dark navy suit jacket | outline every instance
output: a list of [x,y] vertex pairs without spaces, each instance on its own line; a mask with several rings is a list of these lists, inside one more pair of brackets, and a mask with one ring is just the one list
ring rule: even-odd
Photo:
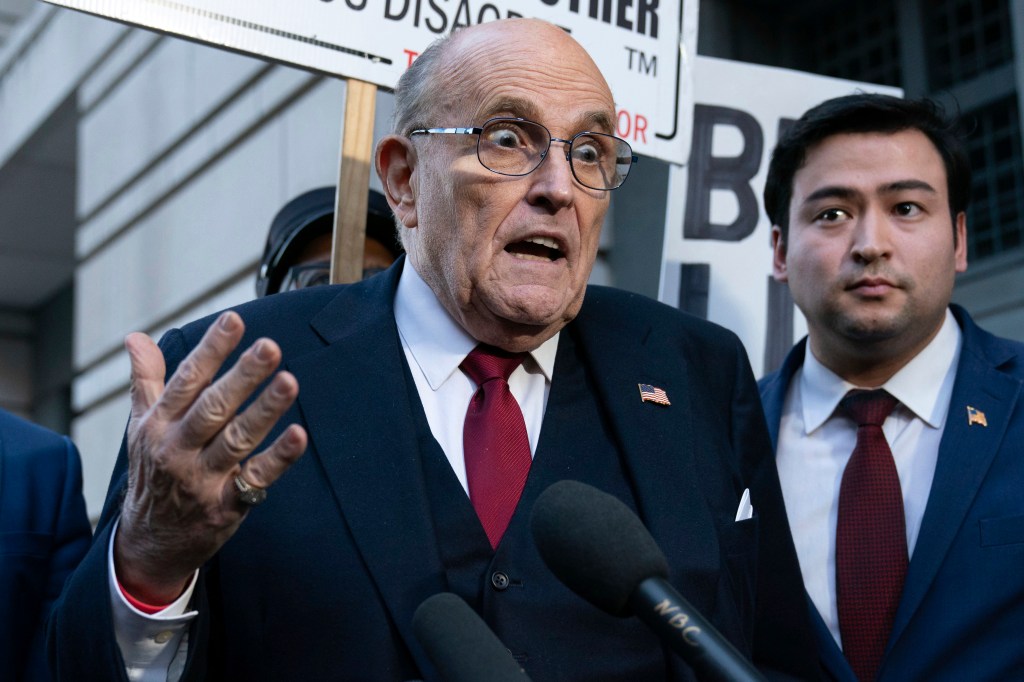
[[[297,403],[268,437],[273,439],[287,423],[301,422],[310,434],[309,451],[270,490],[268,501],[251,511],[238,532],[203,569],[194,602],[201,614],[190,628],[187,679],[295,680],[378,680],[439,679],[412,633],[412,615],[423,599],[449,588],[441,554],[423,474],[434,439],[415,427],[424,420],[398,337],[392,305],[402,261],[387,273],[353,285],[314,288],[254,301],[237,309],[247,326],[243,348],[261,334],[275,338],[300,386]],[[576,435],[599,438],[633,491],[638,510],[668,557],[674,584],[740,648],[764,665],[805,677],[816,672],[810,628],[756,387],[741,345],[732,333],[644,298],[609,289],[590,288],[578,318],[563,330],[532,476],[550,456],[565,455],[560,477],[586,479],[587,452],[575,452]],[[596,679],[641,648],[656,653],[661,679],[692,680],[692,673],[661,651],[656,639],[636,622],[605,615],[567,590],[543,566],[528,535],[530,505],[541,491],[530,479],[503,543],[516,543],[515,559],[526,571],[507,591],[491,593],[491,582],[480,576],[486,599],[501,600],[508,647],[532,653],[524,665],[534,681]],[[50,633],[51,650],[62,680],[123,680],[113,636],[107,586],[106,551],[124,480],[125,458],[123,447],[95,544],[70,583]],[[582,366],[589,395],[596,394],[606,416],[598,423],[575,420],[564,377]],[[198,341],[212,317],[168,334],[161,345],[172,369]],[[637,383],[652,383],[668,392],[670,408],[641,401]],[[743,489],[750,488],[756,517],[736,524],[734,517]],[[449,468],[451,505],[470,505]]]
[[[949,411],[939,450],[936,471],[893,628],[878,680],[897,682],[921,680],[991,681],[1024,680],[1024,389],[1024,344],[1002,339],[979,328],[962,308],[951,306],[964,335]],[[787,387],[796,370],[802,365],[806,347],[806,338],[791,351],[780,370],[760,380],[760,388],[772,439],[776,443]],[[811,608],[823,666],[833,679],[852,682],[856,679],[813,604]],[[968,406],[983,412],[987,426],[968,422]]]
[[91,533],[82,492],[82,475],[79,454],[70,440],[0,410],[0,680],[48,680],[43,647],[46,620],[67,579],[88,549]]

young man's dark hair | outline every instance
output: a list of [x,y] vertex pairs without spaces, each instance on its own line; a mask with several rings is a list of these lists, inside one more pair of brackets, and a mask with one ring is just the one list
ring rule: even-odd
[[970,197],[971,171],[959,123],[946,115],[940,104],[928,99],[909,100],[887,95],[860,93],[828,100],[810,109],[786,131],[773,152],[763,195],[766,212],[773,225],[779,226],[783,241],[787,238],[789,213],[794,176],[803,165],[809,150],[825,139],[838,134],[857,133],[895,133],[910,129],[919,130],[931,140],[942,158],[946,171],[950,210],[952,217],[966,210]]

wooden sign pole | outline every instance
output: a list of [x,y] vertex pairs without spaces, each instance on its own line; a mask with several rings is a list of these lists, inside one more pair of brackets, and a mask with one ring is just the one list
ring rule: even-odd
[[347,79],[345,111],[342,134],[341,155],[335,205],[335,216],[330,277],[331,283],[351,283],[361,279],[367,214],[375,113],[376,85],[355,79]]

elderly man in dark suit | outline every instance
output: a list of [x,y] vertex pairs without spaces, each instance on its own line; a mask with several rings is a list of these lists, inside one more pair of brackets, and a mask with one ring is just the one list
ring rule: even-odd
[[82,475],[79,454],[70,440],[0,409],[0,680],[33,682],[50,679],[45,667],[44,642],[46,621],[67,579],[87,551],[92,534],[82,493]]
[[971,186],[968,160],[956,126],[932,103],[863,93],[823,102],[796,122],[773,153],[764,200],[773,225],[775,278],[786,283],[808,323],[808,336],[792,350],[781,369],[760,383],[788,513],[813,614],[823,663],[831,679],[842,680],[1024,680],[1024,506],[1024,345],[982,331],[962,308],[949,305],[956,273],[966,269],[966,211]]
[[[587,284],[611,190],[621,185],[634,159],[627,143],[615,137],[615,108],[607,85],[588,55],[565,31],[545,22],[515,19],[462,29],[423,53],[397,85],[394,133],[378,143],[375,163],[408,255],[384,274],[345,287],[320,287],[263,299],[167,334],[159,349],[143,335],[129,336],[134,410],[96,545],[72,581],[51,633],[52,650],[62,680],[115,679],[128,669],[135,679],[380,680],[439,679],[410,625],[416,606],[438,591],[455,592],[480,613],[534,680],[694,680],[694,674],[635,619],[609,617],[568,590],[545,568],[530,537],[529,518],[534,499],[552,482],[573,477],[611,492],[639,513],[667,554],[673,583],[740,649],[764,669],[797,678],[815,674],[809,627],[758,397],[744,351],[733,334],[640,297]],[[753,514],[740,502],[749,488]]]

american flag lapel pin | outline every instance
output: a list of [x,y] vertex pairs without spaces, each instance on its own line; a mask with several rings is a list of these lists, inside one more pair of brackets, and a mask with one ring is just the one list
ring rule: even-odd
[[967,408],[968,426],[979,425],[984,427],[988,426],[984,412],[972,406],[968,405]]
[[667,406],[671,405],[666,392],[662,389],[649,384],[640,383],[638,385],[642,402],[650,402],[661,405]]

